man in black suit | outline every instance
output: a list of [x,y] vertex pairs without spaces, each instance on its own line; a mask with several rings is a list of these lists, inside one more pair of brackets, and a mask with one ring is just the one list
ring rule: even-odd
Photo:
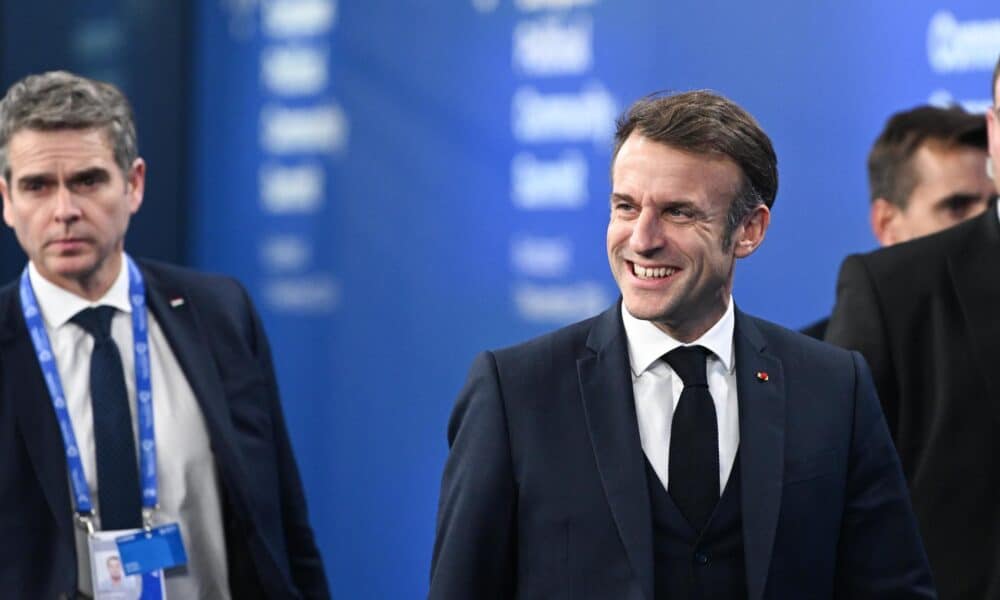
[[[837,301],[826,338],[829,342],[861,352],[872,366],[874,380],[906,474],[918,520],[942,599],[1000,598],[1000,469],[996,468],[1000,449],[1000,382],[996,361],[1000,360],[1000,217],[995,200],[981,216],[940,233],[870,253],[848,257],[842,266],[837,289]],[[994,106],[987,115],[993,173],[1000,158],[999,61],[993,77]]]
[[[998,191],[982,167],[988,157],[986,124],[980,116],[971,114],[956,106],[946,108],[920,106],[891,116],[870,151],[867,163],[870,198],[870,221],[873,233],[880,245],[884,247],[940,231],[981,214]],[[819,339],[824,338],[829,319],[825,318],[802,329],[803,333]]]
[[0,523],[0,588],[9,599],[91,597],[89,532],[178,523],[186,546],[187,564],[165,571],[166,592],[170,598],[328,598],[324,571],[307,517],[304,495],[284,423],[266,335],[246,292],[235,280],[127,257],[123,242],[129,219],[142,204],[145,164],[138,156],[134,123],[126,98],[115,87],[59,71],[27,77],[12,86],[0,104],[0,188],[5,222],[12,227],[30,262],[20,280],[0,289]]
[[702,91],[640,100],[618,121],[606,250],[623,299],[600,315],[514,347],[478,355],[455,407],[448,430],[450,450],[443,476],[430,585],[431,599],[541,598],[654,600],[664,598],[933,598],[934,593],[900,469],[866,366],[858,354],[842,351],[748,315],[735,308],[731,295],[735,260],[751,255],[764,240],[777,187],[776,158],[770,141],[751,116],[722,96]]

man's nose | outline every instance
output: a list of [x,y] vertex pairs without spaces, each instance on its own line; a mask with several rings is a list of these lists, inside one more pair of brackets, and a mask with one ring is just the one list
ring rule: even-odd
[[70,222],[74,221],[80,217],[80,210],[75,197],[71,190],[64,186],[60,185],[56,191],[56,196],[55,200],[56,204],[54,215],[55,219],[60,222]]
[[635,253],[646,254],[656,251],[664,245],[664,239],[662,229],[662,225],[655,210],[643,209],[635,221],[629,241],[630,247]]

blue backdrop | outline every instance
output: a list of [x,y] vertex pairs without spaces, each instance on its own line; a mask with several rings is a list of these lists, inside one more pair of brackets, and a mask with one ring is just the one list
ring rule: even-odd
[[979,111],[988,103],[990,71],[1000,49],[1000,8],[985,0],[922,0],[740,3],[705,0],[496,0],[335,2],[331,0],[218,1],[197,3],[191,179],[192,252],[195,265],[236,275],[248,285],[269,328],[288,418],[331,582],[338,598],[415,598],[425,595],[448,413],[474,352],[515,342],[596,312],[617,298],[604,256],[609,150],[614,116],[635,98],[658,89],[714,88],[740,103],[758,118],[777,146],[781,183],[768,237],[761,251],[737,266],[736,300],[746,310],[795,328],[830,310],[837,267],[846,253],[870,250],[864,160],[888,113],[920,103],[957,101]]

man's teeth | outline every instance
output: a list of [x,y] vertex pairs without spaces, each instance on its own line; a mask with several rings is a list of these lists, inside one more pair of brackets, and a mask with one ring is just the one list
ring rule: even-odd
[[663,278],[668,277],[674,273],[676,269],[672,267],[658,268],[646,268],[634,263],[634,272],[637,277],[645,279]]

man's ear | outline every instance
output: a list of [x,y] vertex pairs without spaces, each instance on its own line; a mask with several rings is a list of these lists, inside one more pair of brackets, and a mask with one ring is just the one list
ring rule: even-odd
[[141,205],[143,200],[146,169],[146,164],[142,158],[136,158],[126,174],[126,183],[127,187],[126,192],[129,197],[130,214],[135,214]]
[[902,210],[895,204],[884,198],[878,198],[871,203],[870,214],[870,221],[873,233],[881,246],[889,246],[904,240],[899,229],[900,225],[899,221],[902,215]]
[[11,205],[10,190],[5,177],[0,174],[0,197],[2,197],[3,209],[3,218],[5,223],[9,226],[13,227],[13,216],[10,212],[13,210]]
[[745,258],[755,251],[763,241],[770,223],[770,212],[765,204],[757,205],[741,226],[737,227],[737,236],[734,242],[734,253],[737,258]]

